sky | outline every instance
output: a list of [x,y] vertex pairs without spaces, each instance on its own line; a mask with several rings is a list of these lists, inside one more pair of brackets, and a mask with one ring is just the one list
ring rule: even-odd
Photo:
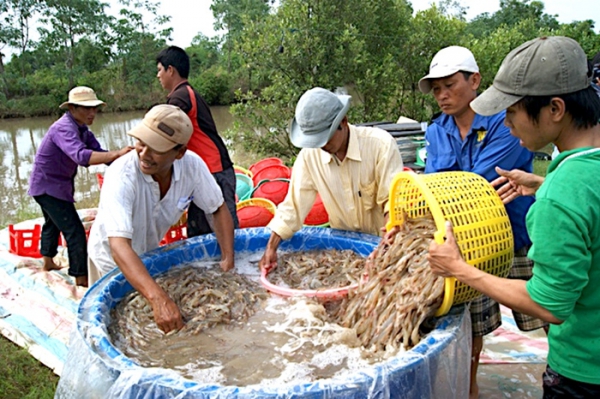
[[[160,14],[172,16],[171,25],[174,29],[171,44],[183,47],[189,46],[194,36],[199,32],[209,37],[216,34],[213,28],[214,21],[210,8],[211,0],[161,0]],[[545,13],[557,16],[558,21],[562,23],[590,19],[595,19],[596,25],[596,32],[600,32],[600,9],[598,5],[598,0],[541,0],[545,5]],[[499,10],[499,0],[457,0],[464,6],[468,7],[467,14],[467,21],[484,12],[493,13]],[[438,1],[426,0],[409,0],[412,4],[415,11],[425,10]],[[117,3],[117,0],[109,0],[108,3]],[[369,2],[378,0],[365,0]]]

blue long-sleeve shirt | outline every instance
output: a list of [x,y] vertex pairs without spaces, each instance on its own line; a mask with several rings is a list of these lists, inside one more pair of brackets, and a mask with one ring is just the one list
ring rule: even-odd
[[32,171],[29,182],[29,195],[36,196],[46,194],[65,201],[74,202],[74,181],[78,166],[89,167],[89,161],[93,151],[105,152],[86,124],[79,125],[68,111],[52,125],[42,140],[35,157]]
[[[510,130],[504,125],[505,111],[491,116],[476,115],[471,127],[470,131],[463,141],[453,117],[443,113],[432,121],[426,132],[427,154],[425,173],[449,171],[466,171],[475,173],[480,175],[490,182],[498,177],[494,168],[498,166],[506,170],[517,169],[532,172],[533,154],[525,148],[520,146],[518,139],[510,134]],[[513,229],[515,251],[531,244],[525,225],[525,217],[530,207],[534,201],[534,197],[519,197],[505,206]]]

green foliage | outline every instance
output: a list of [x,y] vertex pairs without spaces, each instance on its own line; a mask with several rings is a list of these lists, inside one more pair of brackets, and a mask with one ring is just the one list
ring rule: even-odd
[[200,74],[190,78],[189,80],[192,85],[210,105],[226,105],[231,104],[234,94],[231,90],[231,77],[222,67],[215,67],[202,71]]

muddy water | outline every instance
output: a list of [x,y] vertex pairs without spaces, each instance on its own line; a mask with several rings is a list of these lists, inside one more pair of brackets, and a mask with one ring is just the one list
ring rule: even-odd
[[[0,119],[0,188],[0,197],[2,201],[2,211],[0,215],[0,227],[34,217],[42,217],[38,206],[32,198],[27,195],[29,177],[37,148],[51,124],[55,122],[58,117],[37,117],[33,118]],[[144,111],[120,113],[99,113],[90,128],[104,149],[114,150],[133,143],[132,138],[125,133],[142,120]],[[96,173],[103,172],[106,166],[99,165],[87,168],[79,167],[75,182],[75,191],[76,207],[79,209],[96,207],[99,195]],[[232,126],[233,119],[227,107],[210,107],[218,129],[221,133]],[[245,154],[231,154],[235,158],[245,159]]]
[[[348,334],[347,329],[323,321],[326,317],[324,309],[320,308],[322,317],[309,313],[320,306],[316,302],[269,296],[261,308],[243,324],[220,325],[204,330],[196,335],[162,335],[151,340],[144,350],[133,354],[123,343],[113,338],[113,343],[131,358],[143,366],[152,365],[173,369],[185,377],[201,383],[210,383],[234,386],[245,386],[259,384],[263,386],[279,386],[283,384],[308,382],[342,375],[347,372],[366,367],[376,359],[369,359],[357,346],[359,342],[354,332]],[[259,285],[256,264],[261,254],[252,254],[240,259],[236,255],[236,271]],[[210,267],[215,262],[208,261],[193,263],[197,267]]]

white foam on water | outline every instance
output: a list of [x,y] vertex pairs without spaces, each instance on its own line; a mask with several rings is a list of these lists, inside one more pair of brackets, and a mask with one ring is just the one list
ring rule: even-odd
[[174,370],[180,373],[181,375],[191,379],[201,384],[209,384],[213,383],[218,384],[222,384],[226,381],[226,377],[222,373],[223,366],[216,362],[214,366],[206,368],[199,368],[197,362],[192,362],[185,365],[175,367]]

